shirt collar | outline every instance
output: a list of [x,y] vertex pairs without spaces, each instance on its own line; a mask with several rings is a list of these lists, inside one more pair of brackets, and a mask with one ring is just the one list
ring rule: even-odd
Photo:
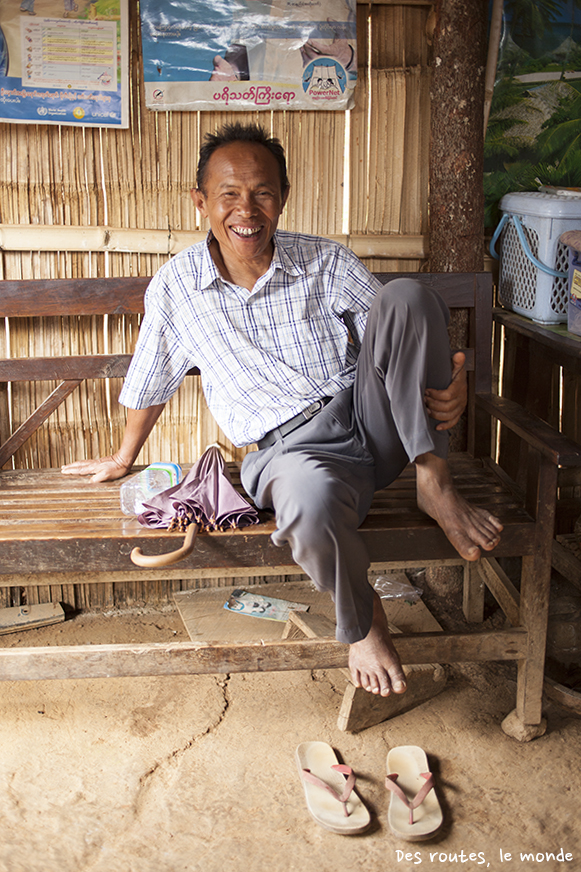
[[[274,250],[271,264],[267,272],[257,284],[271,277],[276,269],[280,269],[289,274],[297,276],[304,274],[305,270],[294,261],[277,230],[273,238]],[[209,230],[202,251],[200,282],[202,289],[210,286],[217,281],[222,282],[224,281],[212,258],[210,251],[210,244],[213,238],[212,230]]]
[[217,281],[223,281],[221,276],[212,258],[210,251],[210,243],[213,238],[211,229],[207,235],[205,242],[203,244],[201,262],[200,283],[202,289],[207,288]]
[[292,275],[304,275],[305,269],[295,262],[290,253],[288,248],[284,247],[284,235],[276,231],[273,238],[274,244],[274,252],[271,267],[273,271],[278,268]]

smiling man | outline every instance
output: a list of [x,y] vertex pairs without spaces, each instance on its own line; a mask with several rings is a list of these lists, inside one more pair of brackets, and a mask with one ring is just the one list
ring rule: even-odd
[[187,248],[162,267],[150,283],[137,347],[119,400],[128,407],[127,426],[120,450],[112,456],[93,461],[81,461],[63,468],[64,474],[91,474],[94,482],[116,479],[128,473],[164,406],[192,367],[198,367],[209,408],[226,435],[238,446],[258,443],[258,449],[244,457],[242,483],[259,507],[275,509],[277,529],[272,538],[276,545],[290,544],[294,558],[321,590],[329,591],[335,602],[338,639],[350,644],[350,669],[354,684],[383,695],[405,692],[405,676],[390,638],[381,602],[367,580],[369,560],[358,529],[367,514],[374,491],[394,480],[410,460],[416,463],[418,505],[438,522],[461,556],[471,561],[497,544],[502,527],[496,518],[467,503],[454,489],[447,463],[447,430],[457,422],[466,402],[462,355],[455,355],[451,366],[447,332],[447,310],[440,298],[416,280],[398,279],[382,287],[349,249],[323,238],[276,230],[289,190],[283,148],[258,126],[234,124],[207,138],[200,154],[194,203],[212,227],[206,242]]

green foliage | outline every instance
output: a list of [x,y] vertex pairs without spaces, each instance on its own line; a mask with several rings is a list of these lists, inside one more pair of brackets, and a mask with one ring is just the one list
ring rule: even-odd
[[510,0],[507,4],[507,10],[510,9],[511,29],[511,35],[518,44],[520,40],[541,39],[545,33],[557,19],[557,14],[561,6],[560,0]]
[[523,137],[519,129],[519,121],[509,110],[514,107],[527,104],[527,115],[540,111],[530,101],[527,89],[513,78],[507,76],[500,80],[495,87],[490,116],[484,148],[485,172],[502,171],[507,161],[514,161],[522,157],[528,147],[523,143]]
[[540,159],[552,161],[555,165],[565,168],[573,161],[580,156],[581,140],[581,93],[561,100],[558,107],[550,118],[543,125],[543,129],[537,142]]
[[[515,77],[529,73],[557,72],[562,74],[569,69],[581,70],[581,49],[576,15],[571,18],[570,39],[560,52],[549,53],[542,47],[565,6],[565,0],[505,0],[505,9],[510,26],[510,33],[499,69],[503,75],[496,84],[484,149],[485,165],[484,187],[485,191],[485,222],[487,227],[495,227],[499,219],[499,201],[507,192],[537,190],[541,184],[566,187],[581,187],[581,83],[577,80],[566,80],[569,91],[545,123],[535,141],[522,135],[519,125],[535,108],[530,99],[531,89],[543,87],[542,75],[534,84],[518,82]],[[576,9],[581,9],[581,0],[572,0]]]
[[485,210],[485,227],[489,228],[496,227],[500,219],[499,202],[505,194],[517,191],[528,191],[537,189],[539,184],[535,182],[536,174],[535,168],[528,161],[521,161],[506,165],[504,169],[484,174]]
[[510,107],[518,104],[523,98],[523,86],[511,76],[504,76],[495,83],[491,111],[493,113],[498,113]]

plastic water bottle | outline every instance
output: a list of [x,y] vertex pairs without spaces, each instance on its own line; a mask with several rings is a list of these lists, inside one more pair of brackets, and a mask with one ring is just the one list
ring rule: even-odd
[[178,464],[170,462],[157,462],[150,465],[145,469],[123,482],[120,489],[120,499],[122,512],[128,515],[139,515],[143,510],[143,504],[147,502],[155,495],[179,483],[182,476],[182,470]]

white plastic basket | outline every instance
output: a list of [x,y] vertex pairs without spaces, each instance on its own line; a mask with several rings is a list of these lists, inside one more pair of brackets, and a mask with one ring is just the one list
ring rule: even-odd
[[503,215],[491,244],[492,254],[496,240],[500,237],[499,301],[504,306],[539,323],[567,322],[568,296],[568,271],[569,259],[568,248],[559,241],[561,234],[568,230],[581,229],[581,198],[537,192],[523,192],[504,195],[499,206]]

